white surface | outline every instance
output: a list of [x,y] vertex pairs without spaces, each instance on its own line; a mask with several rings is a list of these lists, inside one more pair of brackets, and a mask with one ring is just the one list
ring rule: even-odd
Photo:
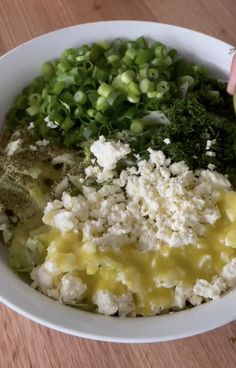
[[[236,297],[236,291],[231,292],[220,299],[188,310],[163,316],[132,319],[122,319],[97,315],[64,306],[40,294],[21,281],[7,266],[6,255],[6,250],[1,246],[0,251],[0,300],[19,313],[35,321],[52,328],[75,335],[95,339],[120,342],[149,342],[169,340],[190,336],[218,327],[235,319],[236,315],[235,303]],[[112,39],[118,37],[133,39],[142,35],[159,40],[168,45],[177,48],[185,57],[211,65],[212,70],[220,76],[228,76],[231,58],[229,52],[231,46],[218,40],[202,34],[181,28],[157,23],[133,21],[112,21],[80,25],[50,33],[22,45],[0,58],[0,119],[1,123],[15,96],[34,77],[39,73],[39,68],[44,61],[57,57],[65,48],[78,46],[82,44],[104,39]]]

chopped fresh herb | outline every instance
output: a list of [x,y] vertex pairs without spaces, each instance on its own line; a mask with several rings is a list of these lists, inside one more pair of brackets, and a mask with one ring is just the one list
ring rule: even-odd
[[[84,45],[76,49],[68,49],[63,52],[60,59],[45,63],[42,67],[42,75],[31,82],[15,100],[15,104],[8,114],[8,120],[12,129],[28,126],[34,120],[34,138],[48,140],[52,143],[68,147],[76,147],[84,146],[84,141],[90,142],[102,134],[108,138],[118,138],[130,144],[135,151],[143,155],[148,147],[162,150],[175,161],[185,161],[192,169],[207,168],[209,164],[215,164],[217,170],[229,175],[231,182],[236,184],[235,164],[236,160],[236,121],[231,97],[226,94],[226,84],[211,77],[203,66],[191,63],[181,58],[174,49],[170,49],[159,42],[149,41],[142,37],[134,41],[116,40],[110,43],[105,42],[91,45]],[[206,154],[206,144],[208,140],[217,140],[213,148]],[[49,120],[58,127],[52,130],[45,120]],[[161,119],[148,119],[153,114],[160,115]],[[165,138],[170,139],[170,145],[164,142]]]

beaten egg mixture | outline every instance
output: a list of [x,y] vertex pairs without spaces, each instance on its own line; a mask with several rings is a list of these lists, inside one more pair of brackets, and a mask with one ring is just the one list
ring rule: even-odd
[[222,269],[236,254],[236,192],[222,192],[218,205],[222,215],[214,227],[209,226],[204,236],[199,239],[197,246],[188,245],[182,248],[172,248],[164,246],[158,251],[139,251],[133,243],[116,250],[108,250],[102,251],[92,242],[83,243],[80,233],[73,231],[61,233],[60,231],[44,226],[36,230],[28,231],[30,223],[19,224],[13,238],[13,245],[20,242],[25,243],[29,237],[31,242],[35,242],[43,249],[47,250],[46,261],[52,262],[57,270],[54,281],[55,285],[59,284],[63,275],[69,273],[79,277],[87,286],[80,305],[89,310],[96,310],[93,299],[97,292],[105,290],[118,297],[130,291],[134,296],[131,315],[154,315],[153,306],[158,306],[162,311],[175,307],[175,297],[174,286],[179,285],[187,288],[193,286],[199,278],[210,282],[214,276],[219,274]]

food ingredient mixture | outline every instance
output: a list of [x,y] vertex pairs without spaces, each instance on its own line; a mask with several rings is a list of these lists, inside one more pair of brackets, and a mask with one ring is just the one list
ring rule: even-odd
[[226,85],[210,76],[204,67],[182,60],[177,52],[158,42],[150,41],[141,37],[135,41],[122,41],[104,42],[65,50],[60,59],[46,63],[42,67],[43,74],[25,88],[8,114],[2,138],[2,152],[0,156],[0,197],[1,201],[0,228],[4,242],[8,245],[10,266],[17,272],[28,276],[32,286],[51,298],[72,306],[108,315],[131,316],[149,316],[198,305],[211,299],[215,299],[236,285],[236,195],[235,189],[236,125],[232,103],[225,91]]

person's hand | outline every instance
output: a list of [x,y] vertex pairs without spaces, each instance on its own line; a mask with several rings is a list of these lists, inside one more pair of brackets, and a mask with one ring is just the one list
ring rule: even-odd
[[227,92],[232,95],[235,93],[236,93],[236,53],[234,53],[231,66],[230,77],[227,88]]

